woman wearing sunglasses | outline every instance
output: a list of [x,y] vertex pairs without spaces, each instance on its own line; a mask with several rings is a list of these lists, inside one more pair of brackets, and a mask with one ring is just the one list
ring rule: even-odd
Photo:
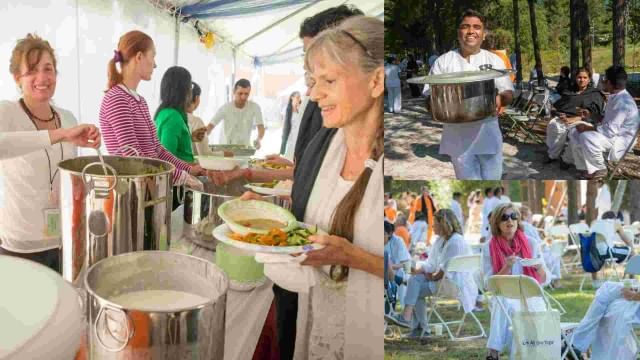
[[[426,262],[416,269],[412,269],[413,275],[409,280],[405,297],[405,307],[403,313],[393,316],[388,316],[387,319],[401,326],[414,328],[411,335],[416,337],[422,336],[422,329],[427,329],[428,324],[426,314],[425,297],[437,293],[440,282],[445,276],[445,269],[450,259],[457,256],[466,255],[471,255],[471,249],[462,236],[462,227],[451,209],[441,209],[434,214],[434,232],[438,236]],[[453,282],[461,291],[461,298],[465,312],[470,312],[474,307],[477,294],[477,286],[471,273],[449,273],[446,278]],[[417,322],[413,320],[414,312],[417,318]]]
[[[540,244],[534,239],[526,236],[521,221],[521,215],[517,208],[511,203],[505,203],[497,206],[493,211],[490,218],[491,240],[483,247],[483,269],[485,276],[485,284],[492,275],[523,275],[532,277],[542,285],[546,285],[549,279],[540,250]],[[487,360],[499,359],[499,354],[506,344],[511,344],[511,333],[507,318],[495,300],[492,305],[490,334],[487,343],[488,353]],[[527,301],[530,311],[544,310],[544,300],[540,298],[535,298]],[[510,313],[520,308],[520,300],[502,299],[504,305]],[[539,259],[538,265],[523,266],[522,259]]]

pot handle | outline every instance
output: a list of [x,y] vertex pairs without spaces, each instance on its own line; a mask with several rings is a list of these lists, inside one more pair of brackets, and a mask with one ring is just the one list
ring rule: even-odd
[[512,69],[497,69],[493,68],[492,64],[484,64],[479,66],[479,70],[484,71],[492,70],[498,72],[502,73],[504,75],[509,75],[515,73],[516,71]]
[[[118,149],[118,152],[121,154],[124,154],[124,150],[130,149],[128,150],[133,150],[137,157],[140,157],[140,153],[135,147],[128,145],[124,145]],[[125,155],[121,155],[123,156]]]
[[106,189],[102,188],[96,189],[102,192],[108,193],[112,191],[116,187],[118,178],[117,180],[118,175],[115,169],[110,165],[106,163],[98,162],[88,163],[83,169],[82,172],[82,178],[85,185],[89,186],[89,191],[94,190],[95,188],[94,183],[92,179],[87,180],[86,172],[90,167],[97,166],[103,166],[107,168],[112,172],[114,179],[113,183]]
[[[106,304],[100,308],[95,322],[93,325],[96,336],[98,341],[102,347],[106,350],[110,352],[119,352],[123,350],[128,344],[130,340],[134,333],[133,325],[129,325],[133,323],[128,315],[125,311]],[[98,329],[98,324],[102,319],[103,325],[106,329],[116,341],[119,341],[111,332],[108,327],[105,313],[105,309],[113,311],[119,313],[126,324],[126,328],[125,339],[120,346],[115,348],[107,346],[102,338],[101,333]]]

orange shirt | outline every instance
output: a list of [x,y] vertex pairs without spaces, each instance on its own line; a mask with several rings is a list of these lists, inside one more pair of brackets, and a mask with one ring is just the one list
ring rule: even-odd
[[[505,50],[491,50],[490,52],[494,53],[495,54],[499,57],[500,57],[503,62],[505,65],[506,69],[510,69],[512,68],[512,64],[511,64],[508,56],[507,55]],[[515,81],[516,74],[509,74],[510,78],[512,82]]]
[[391,223],[395,223],[397,215],[397,211],[392,207],[385,207],[384,212],[386,217]]
[[410,247],[411,239],[410,234],[406,226],[398,226],[400,227],[396,227],[395,234],[396,235],[403,239],[404,242],[408,250]]

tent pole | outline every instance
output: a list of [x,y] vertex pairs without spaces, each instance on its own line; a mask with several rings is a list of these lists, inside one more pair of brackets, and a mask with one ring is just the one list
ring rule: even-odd
[[179,17],[175,16],[175,31],[174,52],[174,60],[173,65],[176,66],[178,65],[179,43],[180,33],[180,24]]
[[[237,62],[236,64],[237,59],[236,54],[237,56],[237,49],[235,46],[232,51],[233,58],[232,65],[231,83],[230,87],[232,90],[236,80],[236,74]],[[229,95],[229,99],[227,100],[231,101],[232,100],[232,96],[230,95],[233,93],[233,89],[230,94]]]

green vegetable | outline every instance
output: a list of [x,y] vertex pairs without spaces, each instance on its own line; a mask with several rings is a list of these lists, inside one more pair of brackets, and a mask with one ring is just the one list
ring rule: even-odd
[[317,233],[317,225],[307,228],[298,227],[288,232],[287,242],[289,246],[300,246],[310,244],[308,237]]

